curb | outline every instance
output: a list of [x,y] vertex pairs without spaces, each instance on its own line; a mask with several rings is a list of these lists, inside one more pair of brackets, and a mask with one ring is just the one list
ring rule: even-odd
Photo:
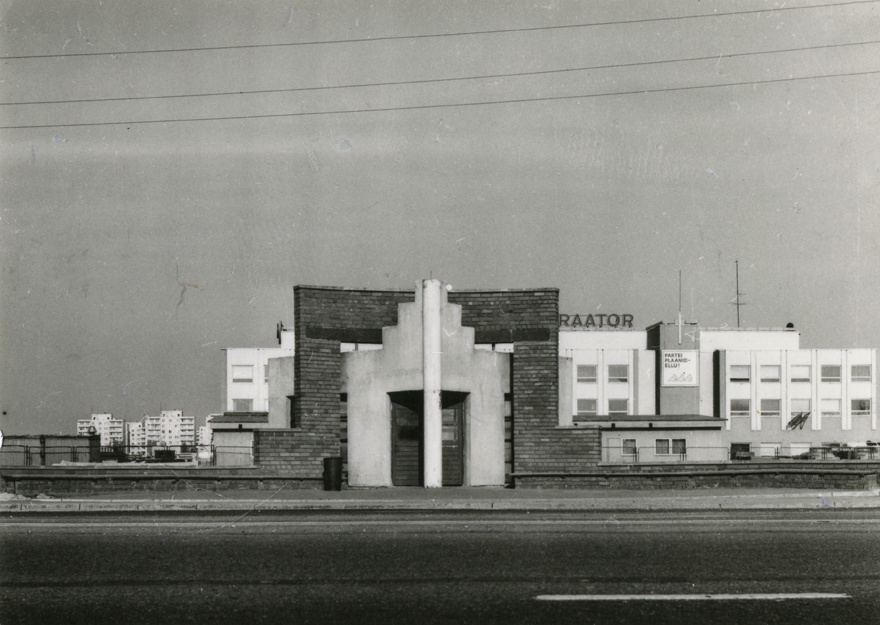
[[746,509],[750,510],[799,509],[803,510],[828,509],[855,509],[880,508],[880,497],[875,493],[856,492],[822,495],[793,495],[786,497],[787,501],[768,497],[716,497],[615,500],[472,500],[409,501],[391,500],[297,500],[293,501],[249,500],[243,501],[185,500],[116,500],[98,501],[76,500],[29,500],[0,502],[0,514],[35,513],[180,512],[312,511],[423,511],[446,512],[460,511],[555,512],[648,511],[653,512],[672,511],[729,510]]

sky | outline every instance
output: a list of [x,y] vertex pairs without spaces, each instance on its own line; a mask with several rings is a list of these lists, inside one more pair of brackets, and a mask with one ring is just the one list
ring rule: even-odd
[[461,289],[558,287],[562,313],[628,313],[638,328],[677,318],[680,289],[684,318],[707,327],[736,326],[737,262],[743,327],[780,327],[794,322],[804,348],[880,347],[880,2],[738,0],[480,2],[384,1],[103,3],[96,1],[0,2],[0,408],[3,433],[74,433],[77,420],[102,411],[128,421],[174,408],[198,419],[223,410],[224,347],[274,346],[276,322],[293,323],[292,286],[302,284],[405,290],[427,276]]

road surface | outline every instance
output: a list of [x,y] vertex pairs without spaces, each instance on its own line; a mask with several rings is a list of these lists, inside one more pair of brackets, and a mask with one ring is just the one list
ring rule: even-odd
[[875,511],[819,511],[810,513],[638,514],[398,514],[273,514],[178,516],[7,516],[0,531],[0,624],[22,623],[213,623],[470,623],[635,624],[846,623],[850,625],[880,623],[880,515]]

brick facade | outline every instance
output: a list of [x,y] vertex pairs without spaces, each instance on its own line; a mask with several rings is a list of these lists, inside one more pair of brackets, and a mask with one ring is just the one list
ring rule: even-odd
[[[462,326],[475,328],[476,343],[513,343],[511,382],[513,413],[512,472],[543,472],[576,471],[596,465],[601,460],[601,446],[598,433],[586,429],[558,429],[558,289],[535,289],[531,290],[449,291],[447,298],[450,303],[462,306]],[[304,475],[320,475],[322,458],[339,455],[340,342],[381,343],[381,327],[397,325],[397,305],[415,300],[415,291],[377,291],[322,287],[296,286],[294,290],[296,341],[294,419],[301,427],[301,434],[285,434],[282,442],[266,443],[266,450],[257,452],[259,465],[264,466],[265,453],[272,453],[272,469],[300,472]],[[288,444],[297,452],[281,450]]]
[[310,477],[322,476],[324,458],[340,456],[341,342],[381,343],[381,327],[397,325],[397,304],[414,301],[415,292],[393,291],[369,291],[327,287],[296,286],[294,290],[295,332],[293,419],[298,428],[289,432],[278,432],[266,438],[263,451],[256,461],[259,466],[264,466],[263,461],[270,462],[273,470]]

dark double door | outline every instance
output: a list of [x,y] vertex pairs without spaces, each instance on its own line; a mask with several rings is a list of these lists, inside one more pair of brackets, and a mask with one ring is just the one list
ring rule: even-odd
[[[397,486],[424,486],[423,462],[424,434],[423,393],[419,391],[391,393],[391,423],[392,485]],[[464,400],[467,395],[463,393],[443,392],[442,400],[442,486],[461,486],[463,482],[463,428]]]

